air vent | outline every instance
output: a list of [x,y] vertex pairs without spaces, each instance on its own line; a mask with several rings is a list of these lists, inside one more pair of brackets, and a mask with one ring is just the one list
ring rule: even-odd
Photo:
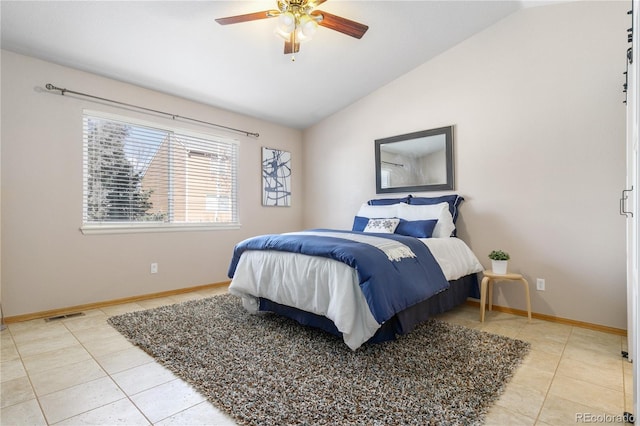
[[63,315],[53,316],[54,317],[45,318],[46,323],[47,322],[60,320],[70,318],[72,318],[86,315],[82,312],[74,312],[76,313],[71,313]]

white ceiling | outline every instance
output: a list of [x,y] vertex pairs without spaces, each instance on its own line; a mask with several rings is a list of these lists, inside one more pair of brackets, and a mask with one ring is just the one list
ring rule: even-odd
[[[302,45],[295,61],[283,53],[283,42],[274,35],[275,18],[224,26],[217,24],[213,19],[276,8],[276,0],[260,1],[3,1],[0,6],[2,48],[255,117],[294,128],[304,129],[338,111],[465,39],[524,7],[525,1],[353,1],[329,0],[318,9],[366,24],[370,30],[359,40],[320,26],[313,40]],[[74,81],[41,81],[66,88],[109,97],[97,87],[91,89],[74,87]]]

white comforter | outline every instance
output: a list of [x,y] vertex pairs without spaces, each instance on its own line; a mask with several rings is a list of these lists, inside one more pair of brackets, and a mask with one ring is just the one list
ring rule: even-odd
[[[276,251],[252,251],[243,252],[228,291],[242,297],[244,307],[251,312],[258,312],[258,297],[263,297],[275,302],[327,317],[332,320],[343,336],[345,343],[352,349],[356,349],[374,335],[380,326],[370,313],[367,303],[359,286],[356,270],[341,262],[326,258]],[[447,280],[454,280],[466,275],[482,271],[483,267],[468,246],[459,238],[431,238],[422,240],[429,248],[442,269]]]

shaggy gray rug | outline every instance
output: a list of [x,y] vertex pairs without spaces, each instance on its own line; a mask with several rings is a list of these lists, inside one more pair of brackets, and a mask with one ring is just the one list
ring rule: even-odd
[[116,316],[108,320],[115,328],[204,395],[217,407],[231,416],[240,425],[296,425],[337,424],[396,425],[401,424],[466,425],[481,424],[487,409],[499,395],[529,348],[528,343],[432,319],[394,342],[366,345],[353,352],[337,337],[273,314],[251,315],[244,311],[237,296],[225,295]]

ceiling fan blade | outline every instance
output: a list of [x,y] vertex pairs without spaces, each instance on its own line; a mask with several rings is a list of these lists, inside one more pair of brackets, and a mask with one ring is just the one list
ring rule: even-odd
[[289,41],[285,41],[284,48],[284,52],[285,56],[287,54],[298,53],[300,48],[300,43],[295,41],[295,34],[293,31],[290,36],[290,40]]
[[268,18],[274,17],[279,15],[281,13],[277,10],[268,10],[266,11],[256,12],[252,13],[228,17],[215,19],[215,21],[222,25],[234,24],[238,23],[251,21]]
[[368,26],[342,17],[325,12],[316,10],[316,11],[311,12],[311,15],[323,17],[318,23],[320,25],[342,33],[359,39],[365,34],[369,27]]
[[287,54],[298,53],[299,51],[300,44],[298,43],[285,42],[284,49],[284,54]]
[[327,0],[314,0],[316,1],[311,1],[311,3],[313,6],[313,8],[315,8],[324,3]]

